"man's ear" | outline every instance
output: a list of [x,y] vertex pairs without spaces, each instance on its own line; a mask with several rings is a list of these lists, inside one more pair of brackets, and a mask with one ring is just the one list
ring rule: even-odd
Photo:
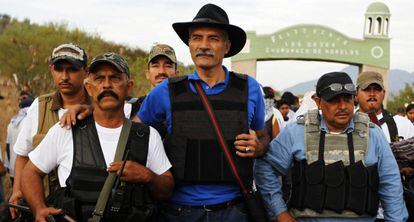
[[89,67],[84,67],[83,70],[84,68],[84,73],[83,77],[85,80],[88,76],[89,72]]
[[127,83],[127,96],[130,96],[132,93],[132,91],[134,87],[134,80],[129,79]]
[[84,85],[86,90],[88,94],[88,95],[92,96],[91,92],[92,92],[91,86],[91,82],[89,81],[91,81],[89,76],[87,76],[84,80]]
[[150,79],[149,68],[145,71],[146,79],[149,80]]
[[319,110],[320,108],[320,106],[321,98],[317,97],[315,97],[314,100],[316,104],[318,107]]
[[225,53],[226,55],[229,51],[231,47],[231,43],[229,39],[226,44],[227,50],[226,48],[226,53]]

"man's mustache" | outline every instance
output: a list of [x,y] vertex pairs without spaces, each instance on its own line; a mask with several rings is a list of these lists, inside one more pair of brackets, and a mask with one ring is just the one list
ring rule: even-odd
[[99,94],[97,98],[98,100],[99,101],[105,97],[107,96],[111,96],[115,98],[115,99],[119,99],[118,95],[111,90],[104,90],[103,92]]
[[164,77],[164,78],[168,78],[167,74],[163,73],[158,73],[160,74],[157,74],[155,78]]
[[211,57],[215,56],[214,52],[213,52],[209,50],[197,50],[195,53],[195,55],[196,57],[201,56],[213,56]]
[[336,113],[335,112],[335,116],[344,115],[349,115],[349,112],[344,111],[340,111]]

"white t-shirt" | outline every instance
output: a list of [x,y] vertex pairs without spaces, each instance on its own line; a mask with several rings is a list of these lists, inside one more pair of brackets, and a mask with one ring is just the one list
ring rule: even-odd
[[16,143],[18,135],[21,129],[23,124],[22,124],[24,120],[22,120],[17,126],[13,124],[10,122],[8,125],[7,130],[7,134],[6,143],[9,144],[10,148],[10,155],[9,166],[6,167],[9,169],[10,177],[14,177],[14,166],[16,158],[16,153],[15,153],[13,148]]
[[273,113],[277,121],[278,121],[279,128],[280,132],[285,126],[286,125],[284,120],[283,117],[283,116],[279,110],[275,108],[273,108]]
[[[407,118],[396,115],[396,116],[393,117],[397,127],[398,131],[398,135],[404,139],[406,139],[410,138],[414,136],[414,126]],[[387,124],[385,123],[381,125],[382,130],[386,138],[389,143],[391,142]],[[378,120],[379,120],[383,117],[382,113],[378,115],[377,116]]]
[[[27,115],[22,124],[23,126],[18,136],[16,144],[13,148],[16,154],[23,156],[28,156],[28,153],[34,149],[33,144],[33,138],[36,134],[38,130],[38,122],[39,102],[37,97],[28,110]],[[131,110],[131,104],[126,103],[124,107],[124,112],[126,117],[129,118]],[[58,114],[59,120],[66,111],[67,110],[62,108],[58,110]]]
[[[72,131],[61,127],[56,123],[49,131],[45,137],[35,150],[29,153],[29,157],[33,164],[44,173],[50,173],[57,165],[58,169],[58,176],[61,188],[66,186],[65,182],[70,174],[72,168],[73,158],[73,142]],[[158,175],[165,173],[171,166],[171,165],[165,153],[162,141],[160,135],[154,128],[150,127],[149,143],[146,167]],[[117,145],[122,127],[116,128],[107,128],[100,126],[95,122],[101,147],[102,149],[107,167],[113,161]]]

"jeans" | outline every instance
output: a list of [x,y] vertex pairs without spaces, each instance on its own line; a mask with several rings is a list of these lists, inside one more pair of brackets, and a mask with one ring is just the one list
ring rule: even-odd
[[161,216],[160,221],[164,222],[228,222],[248,222],[247,209],[243,202],[234,205],[228,206],[222,209],[212,210],[201,207],[185,206],[168,203],[164,204],[161,210]]

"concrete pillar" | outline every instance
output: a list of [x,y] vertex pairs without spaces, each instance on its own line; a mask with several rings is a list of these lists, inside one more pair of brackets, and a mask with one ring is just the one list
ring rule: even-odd
[[360,73],[366,71],[373,71],[377,72],[381,74],[383,78],[385,90],[385,95],[384,99],[383,104],[385,108],[387,107],[388,91],[388,69],[378,67],[367,65],[362,65],[359,70],[360,70]]
[[256,76],[256,74],[257,60],[243,60],[241,61],[232,61],[231,64],[231,70],[236,72],[238,73],[247,74],[255,78]]

